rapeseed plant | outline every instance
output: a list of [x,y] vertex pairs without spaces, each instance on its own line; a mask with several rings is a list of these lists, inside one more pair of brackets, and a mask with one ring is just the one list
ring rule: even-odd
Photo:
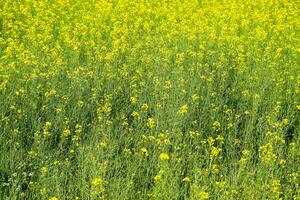
[[204,0],[154,0],[150,1],[138,0],[91,0],[81,1],[77,0],[27,1],[5,0],[0,3],[0,190],[0,199],[173,199],[300,199],[299,177],[300,165],[300,115],[299,20],[300,5],[297,1],[279,0],[274,1]]

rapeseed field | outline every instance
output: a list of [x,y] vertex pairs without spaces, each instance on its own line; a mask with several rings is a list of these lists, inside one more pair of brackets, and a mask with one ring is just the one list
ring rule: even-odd
[[300,0],[38,0],[0,0],[0,200],[83,200],[87,199],[138,200],[147,199],[170,200],[197,199],[244,200],[300,200]]

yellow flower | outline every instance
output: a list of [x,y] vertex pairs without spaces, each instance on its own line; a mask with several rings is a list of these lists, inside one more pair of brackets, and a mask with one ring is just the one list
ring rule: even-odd
[[79,134],[79,132],[80,134],[82,130],[82,126],[80,124],[76,124],[75,129],[75,133]]
[[164,175],[164,170],[159,170],[158,174],[154,177],[155,182],[156,181],[160,181],[162,177],[163,173]]
[[217,164],[213,164],[211,168],[212,173],[215,174],[219,173],[219,166]]
[[160,181],[161,179],[161,175],[156,175],[154,178],[155,181]]
[[57,91],[53,89],[52,88],[49,92],[45,92],[44,96],[45,94],[45,97],[53,96],[57,94]]
[[245,156],[249,156],[251,152],[250,150],[246,149],[242,151],[242,154]]
[[60,163],[61,162],[57,160],[52,163],[55,165],[59,165]]
[[280,180],[276,179],[271,182],[270,187],[271,191],[276,195],[274,196],[280,196],[282,193],[281,189],[281,185]]
[[178,112],[178,114],[183,115],[187,113],[188,111],[188,105],[186,104],[182,106],[181,106]]
[[139,118],[139,113],[135,111],[133,111],[131,115],[133,117],[135,117]]
[[148,111],[148,105],[147,104],[143,104],[141,108],[146,111],[147,109]]
[[226,184],[226,182],[224,181],[216,181],[216,186],[220,188],[225,188]]
[[58,107],[57,109],[56,107],[56,112],[59,113],[60,113],[64,110],[63,109]]
[[43,166],[40,170],[43,175],[44,175],[48,172],[48,168],[44,166],[44,168]]
[[296,106],[297,110],[300,110],[300,104]]
[[185,179],[184,177],[182,181],[187,183],[192,181],[191,180],[189,177],[185,177]]
[[213,130],[218,130],[222,127],[221,126],[220,122],[216,121],[212,123],[214,124],[211,126],[213,126]]
[[40,188],[40,192],[43,196],[47,191],[47,190],[44,186],[41,190]]
[[33,180],[32,182],[31,180],[29,183],[29,186],[33,186],[34,184]]
[[71,133],[69,129],[65,129],[63,132],[63,134],[66,138],[67,137],[71,135]]
[[162,160],[169,160],[169,155],[165,153],[161,153],[159,157],[161,161]]
[[271,162],[271,163],[274,162],[277,158],[277,156],[274,151],[273,144],[269,142],[269,143],[266,144],[259,147],[259,156],[262,160],[264,162],[268,162],[266,163]]
[[211,158],[219,156],[220,153],[222,149],[214,147],[215,146],[212,146],[211,153]]
[[100,178],[94,178],[91,183],[92,185],[92,186],[96,187],[102,185],[103,184],[103,180]]
[[224,137],[220,135],[218,135],[215,139],[221,143],[223,144],[224,142]]
[[79,139],[79,137],[75,135],[74,137],[73,135],[72,141],[78,141]]
[[47,121],[45,125],[45,128],[50,128],[52,125],[52,123],[48,121]]
[[279,165],[283,168],[285,167],[286,161],[287,160],[282,159],[279,161]]
[[52,197],[50,198],[48,199],[50,200],[60,200],[56,197]]
[[199,99],[200,97],[198,95],[194,94],[193,96],[192,94],[192,100],[195,101]]
[[80,100],[77,102],[77,106],[81,108],[83,107],[84,103],[84,102]]
[[155,126],[155,120],[152,118],[148,118],[147,123],[147,127],[151,129]]
[[203,191],[199,193],[199,198],[202,200],[209,199],[209,194],[210,193],[206,192]]
[[146,158],[149,154],[146,148],[141,148],[141,151],[142,155],[146,156]]
[[132,96],[131,98],[130,96],[130,101],[133,105],[137,104],[138,100],[136,96]]

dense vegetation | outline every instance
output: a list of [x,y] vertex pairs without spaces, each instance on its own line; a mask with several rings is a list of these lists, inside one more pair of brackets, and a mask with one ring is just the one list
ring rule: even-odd
[[275,199],[300,199],[300,36],[300,1],[294,0],[98,0],[0,0],[0,199],[38,199],[54,200],[71,199],[167,199]]

